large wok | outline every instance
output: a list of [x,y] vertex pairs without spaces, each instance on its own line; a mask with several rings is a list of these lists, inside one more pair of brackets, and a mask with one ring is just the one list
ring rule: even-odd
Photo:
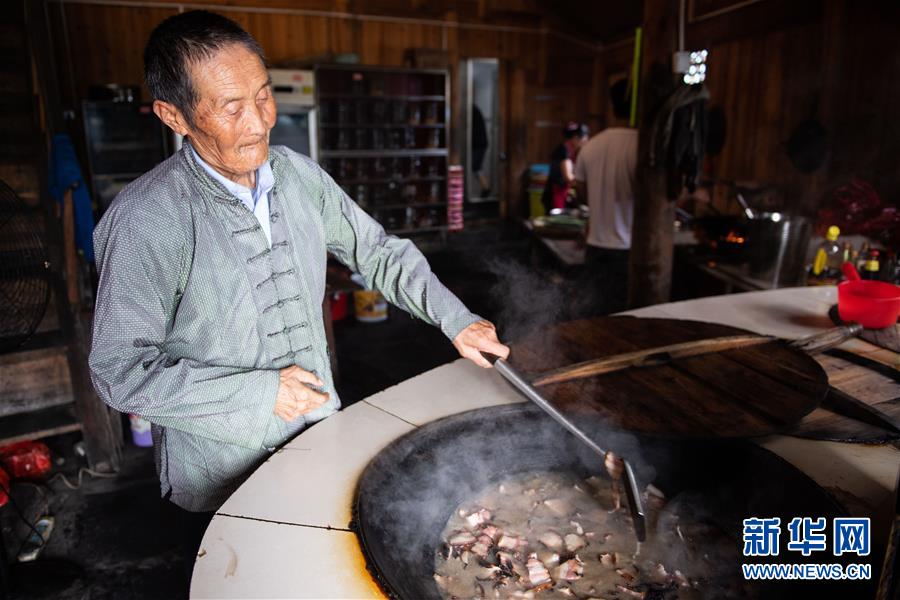
[[[541,470],[572,473],[583,478],[601,470],[595,455],[532,404],[518,404],[469,411],[430,423],[396,440],[373,459],[360,478],[355,499],[353,524],[372,574],[390,597],[417,599],[440,597],[433,578],[435,551],[439,546],[441,532],[450,514],[462,501],[470,499],[491,483],[518,472]],[[844,510],[808,477],[775,455],[745,440],[727,440],[696,442],[663,440],[595,430],[591,433],[606,447],[629,457],[641,482],[652,482],[669,497],[692,498],[683,509],[698,512],[727,534],[733,551],[720,559],[734,562],[735,575],[740,578],[741,520],[753,516],[781,517],[783,525],[795,516],[832,517],[844,515]],[[864,598],[873,594],[869,583],[802,583],[786,584],[760,584],[760,597]],[[839,561],[828,553],[805,559],[798,553],[786,551],[787,530],[781,535],[782,549],[778,562]]]

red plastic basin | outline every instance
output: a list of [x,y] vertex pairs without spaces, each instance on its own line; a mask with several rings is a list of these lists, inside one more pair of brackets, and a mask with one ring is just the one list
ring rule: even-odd
[[846,281],[838,285],[838,310],[840,317],[843,321],[854,321],[869,329],[881,329],[894,325],[900,313],[900,287],[886,282],[866,280]]

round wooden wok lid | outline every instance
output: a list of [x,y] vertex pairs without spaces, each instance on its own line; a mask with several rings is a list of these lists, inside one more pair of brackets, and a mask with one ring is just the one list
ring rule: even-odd
[[[714,438],[759,436],[788,430],[820,404],[828,389],[827,374],[813,358],[781,341],[774,341],[763,344],[678,359],[661,366],[638,367],[540,387],[541,394],[570,417],[598,421],[609,427],[664,437]],[[603,317],[562,323],[542,330],[513,345],[509,362],[528,377],[584,361],[683,342],[752,333],[735,327],[686,320],[625,317]]]

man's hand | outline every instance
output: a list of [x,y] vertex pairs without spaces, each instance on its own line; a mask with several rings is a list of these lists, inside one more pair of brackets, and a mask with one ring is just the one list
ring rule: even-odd
[[510,350],[498,340],[495,327],[492,323],[482,320],[472,324],[459,333],[452,343],[461,356],[470,360],[481,367],[490,368],[491,364],[481,355],[482,351],[490,353],[504,359],[508,357]]
[[298,417],[314,410],[326,402],[329,398],[328,394],[314,390],[310,386],[320,387],[324,384],[317,376],[294,365],[280,370],[279,376],[280,380],[274,409],[274,413],[286,422],[292,422]]

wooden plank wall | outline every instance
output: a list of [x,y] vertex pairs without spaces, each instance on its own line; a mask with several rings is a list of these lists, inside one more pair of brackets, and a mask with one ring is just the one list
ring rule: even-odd
[[[237,0],[224,8],[210,1],[210,10],[218,10],[247,29],[262,45],[270,62],[335,53],[356,53],[364,65],[402,65],[404,50],[415,47],[447,50],[450,60],[453,99],[457,98],[456,73],[459,60],[470,58],[500,58],[501,151],[508,156],[504,169],[506,197],[515,199],[507,208],[508,214],[519,214],[519,176],[531,162],[545,162],[566,120],[589,121],[589,115],[598,113],[592,75],[599,61],[599,46],[545,26],[546,20],[539,14],[479,14],[485,3],[468,0],[429,3],[395,0],[356,2],[345,0],[308,0],[265,2],[258,0]],[[142,51],[149,33],[161,20],[178,12],[178,6],[167,7],[165,1],[143,4],[131,2],[58,2],[51,5],[51,20],[55,28],[61,71],[71,75],[60,84],[70,105],[86,96],[90,84],[108,82],[135,84],[142,83]],[[357,18],[350,14],[354,9],[369,16]],[[389,15],[417,16],[419,21]],[[421,11],[410,14],[410,6],[417,5]]]
[[[895,35],[900,12],[897,6],[874,8],[872,2],[798,0],[790,3],[763,0],[720,15],[687,23],[687,47],[709,49],[707,85],[711,95],[710,105],[724,108],[728,134],[722,154],[706,159],[705,171],[710,178],[775,184],[781,192],[788,209],[813,214],[834,189],[856,175],[869,179],[886,199],[900,200],[900,172],[894,167],[900,147],[900,119],[895,108],[900,98],[900,36]],[[787,157],[787,142],[795,127],[815,115],[828,129],[830,152],[824,166],[810,175],[797,171]],[[631,60],[631,37],[605,46],[601,60],[606,73],[626,72]],[[726,202],[725,189],[717,189],[718,206],[737,212],[736,202]]]

